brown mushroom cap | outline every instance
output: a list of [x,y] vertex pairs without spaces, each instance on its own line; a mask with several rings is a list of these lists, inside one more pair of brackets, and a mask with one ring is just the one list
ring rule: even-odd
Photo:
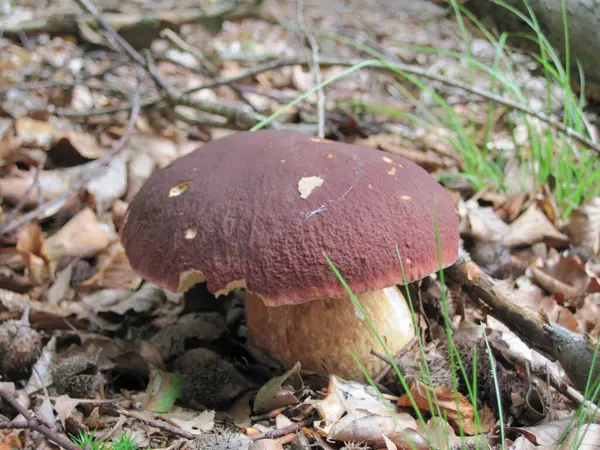
[[354,292],[359,293],[403,283],[396,248],[400,251],[408,281],[417,280],[439,270],[435,231],[436,204],[443,268],[451,264],[458,258],[459,239],[457,207],[452,197],[424,170],[409,160],[373,149],[315,138],[298,131],[240,132],[204,145],[153,174],[138,193],[130,205],[121,234],[122,241],[132,267],[145,278],[174,291],[181,291],[200,281],[206,281],[210,291],[219,294],[240,286],[260,295],[268,306],[301,303],[312,299],[345,297],[347,293],[325,261],[323,251],[330,257]]

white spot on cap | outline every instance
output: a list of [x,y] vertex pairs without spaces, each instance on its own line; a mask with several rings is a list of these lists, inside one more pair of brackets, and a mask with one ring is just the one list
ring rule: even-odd
[[317,137],[312,137],[311,140],[312,142],[319,143],[332,143],[333,141],[325,139],[324,139]]
[[314,189],[322,185],[324,181],[321,177],[315,176],[308,177],[304,177],[299,180],[298,185],[298,190],[302,199],[307,199]]
[[197,234],[197,228],[194,226],[189,226],[185,231],[185,239],[190,240],[195,238]]
[[191,183],[191,181],[186,181],[172,187],[169,191],[169,197],[173,197],[178,196],[185,192]]
[[393,163],[393,160],[390,158],[386,156],[383,156],[382,159],[384,162],[389,163]]
[[393,167],[387,172],[390,175],[395,175],[396,173],[396,169],[397,168]]
[[413,198],[407,195],[401,195],[400,198],[402,200],[410,200]]

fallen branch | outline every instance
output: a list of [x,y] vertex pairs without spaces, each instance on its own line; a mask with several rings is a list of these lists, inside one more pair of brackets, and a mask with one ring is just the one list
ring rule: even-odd
[[[105,12],[103,16],[107,23],[117,31],[134,29],[136,28],[151,29],[177,28],[182,25],[190,23],[198,23],[209,24],[225,20],[259,16],[260,0],[250,4],[241,4],[237,2],[215,2],[200,8],[170,9],[144,14],[135,13],[129,14]],[[79,35],[81,26],[93,26],[95,19],[92,14],[74,14],[71,8],[66,8],[61,11],[44,14],[38,9],[34,18],[25,17],[21,19],[7,14],[0,22],[0,28],[5,36],[17,36],[21,33],[31,34],[44,33],[68,35]]]
[[[168,40],[169,42],[179,50],[190,53],[196,60],[213,78],[217,78],[219,75],[218,70],[202,52],[197,48],[191,45],[172,30],[166,29],[161,32],[161,36]],[[241,99],[257,113],[260,114],[260,112],[241,90],[234,83],[228,85]]]
[[549,321],[548,317],[544,314],[536,312],[520,304],[513,294],[495,280],[483,272],[479,266],[468,259],[467,255],[461,255],[457,263],[445,270],[446,274],[457,282],[461,284],[467,293],[484,303],[489,309],[489,313],[507,326],[520,338],[527,344],[553,361],[559,361],[576,388],[582,392],[586,392],[588,377],[591,371],[590,387],[594,386],[600,375],[600,360],[595,362],[595,342],[586,336],[571,331],[555,323]]
[[133,418],[153,427],[160,429],[169,433],[189,440],[195,440],[198,436],[164,421],[145,417],[142,415],[135,412],[120,408],[116,411],[125,416]]
[[[570,138],[600,154],[600,145],[592,140],[559,121],[519,103],[475,86],[455,80],[449,79],[433,73],[414,65],[409,65],[400,63],[388,64],[381,62],[374,62],[365,68],[394,74],[398,71],[455,87],[510,108],[521,112],[537,119],[560,131]],[[180,95],[186,95],[202,90],[215,88],[219,86],[228,85],[264,72],[292,65],[310,66],[313,62],[313,58],[284,58],[257,65],[242,73],[231,77],[216,79],[208,83],[182,91]],[[72,118],[111,114],[131,109],[131,103],[124,103],[117,106],[97,109],[84,112],[67,109],[57,109],[57,115]],[[350,67],[365,62],[365,60],[357,59],[326,58],[321,56],[319,63],[320,68],[333,66]],[[167,105],[164,99],[159,96],[154,96],[141,101],[141,108],[152,106],[159,108]]]
[[47,425],[42,423],[31,415],[8,391],[0,388],[0,397],[12,406],[18,413],[24,417],[24,420],[8,421],[0,421],[0,429],[30,429],[38,432],[51,442],[52,442],[62,447],[67,450],[80,450],[77,446],[65,437],[61,435]]
[[311,419],[307,419],[287,426],[282,428],[273,429],[267,430],[261,433],[257,434],[252,434],[252,431],[257,430],[254,428],[247,428],[242,430],[248,437],[254,441],[265,439],[276,439],[289,434],[298,432],[303,428],[312,424],[315,421]]

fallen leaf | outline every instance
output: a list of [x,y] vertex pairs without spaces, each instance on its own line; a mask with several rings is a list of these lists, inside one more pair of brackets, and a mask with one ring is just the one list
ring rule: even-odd
[[552,246],[562,246],[568,243],[568,237],[557,230],[537,204],[533,204],[511,224],[508,227],[502,235],[503,244],[509,247],[515,247],[528,245],[532,245],[538,242],[545,242]]
[[91,134],[74,131],[71,130],[66,132],[55,133],[54,140],[56,145],[61,144],[61,141],[65,141],[72,146],[74,150],[78,152],[82,156],[88,159],[99,159],[107,154],[111,149],[108,147],[101,145],[96,138],[96,137]]
[[263,385],[256,394],[256,398],[254,402],[254,410],[258,413],[272,410],[297,403],[298,400],[294,393],[298,389],[302,387],[302,381],[299,374],[301,366],[298,361],[294,367],[280,376],[273,378]]
[[55,417],[53,409],[53,405],[48,397],[44,397],[41,403],[36,407],[35,412],[36,416],[41,418],[45,423],[53,424],[55,421]]
[[375,391],[372,387],[353,381],[345,381],[333,375],[329,377],[329,383],[326,398],[319,400],[311,400],[310,402],[318,411],[321,417],[325,422],[326,426],[337,421],[342,417],[344,413],[350,413],[358,410],[380,415],[385,416],[389,414],[390,403],[380,400]]
[[[438,413],[438,408],[455,430],[462,429],[467,435],[473,435],[482,432],[488,432],[494,424],[480,424],[484,429],[477,429],[474,420],[474,412],[472,403],[467,400],[462,394],[455,392],[450,388],[442,386],[428,387],[418,379],[413,382],[410,390],[416,405],[420,410],[431,412],[433,414]],[[407,394],[405,394],[397,401],[397,405],[403,407],[414,408]],[[430,410],[429,398],[437,399],[433,403],[434,411]]]
[[478,241],[487,241],[497,240],[505,233],[508,226],[491,207],[483,207],[475,200],[468,200],[468,202],[459,202],[459,214],[461,218],[460,230],[462,235],[468,235]]
[[96,314],[104,312],[109,312],[120,315],[124,315],[131,311],[138,313],[150,311],[165,301],[165,296],[163,290],[151,283],[145,283],[139,290],[135,291],[128,289],[112,289],[106,288],[95,292],[82,298],[80,301]]
[[386,415],[372,414],[366,411],[355,410],[349,413],[333,424],[327,434],[328,439],[339,441],[344,441],[363,442],[369,445],[378,446],[385,445],[384,435],[396,445],[406,448],[428,449],[430,446],[426,439],[417,432],[417,422],[412,416],[406,413],[399,413],[394,416]]
[[181,378],[177,374],[164,371],[154,366],[150,366],[150,377],[142,405],[145,410],[160,413],[166,413],[172,411],[176,401],[181,393]]
[[23,228],[19,233],[16,248],[22,257],[27,269],[27,274],[29,278],[34,285],[41,285],[51,276],[46,254],[44,250],[44,240],[41,228],[35,223],[30,223]]
[[159,136],[154,133],[145,133],[134,133],[129,137],[127,145],[128,150],[132,153],[145,153],[151,156],[156,162],[160,168],[165,167],[180,156],[176,144],[170,139]]
[[42,148],[46,150],[52,145],[54,129],[50,122],[37,120],[27,117],[22,117],[15,120],[15,129],[17,136],[21,138],[23,145],[28,146]]
[[80,399],[73,399],[66,395],[62,395],[55,399],[54,408],[63,427],[65,427],[65,423],[66,421],[77,406],[81,401]]
[[566,418],[548,422],[544,422],[530,427],[507,427],[506,431],[519,433],[522,435],[535,445],[539,445],[556,446],[562,439],[566,431],[574,425],[573,418]]
[[125,193],[127,189],[127,161],[129,157],[129,153],[121,153],[110,160],[101,172],[86,184],[86,189],[93,198],[97,211],[102,212],[106,211],[113,203],[117,199],[122,197]]
[[77,214],[58,231],[53,235],[47,238],[44,243],[44,251],[49,258],[55,260],[66,256],[81,257],[83,258],[95,256],[101,251],[105,249],[117,237],[115,231],[105,224],[99,222],[94,212],[89,208],[85,208]]
[[252,442],[249,446],[249,450],[283,450],[282,446],[277,440],[271,439],[260,439],[262,440]]
[[71,285],[72,276],[75,264],[76,264],[77,260],[72,260],[66,267],[55,274],[54,283],[49,288],[46,293],[46,301],[51,304],[55,305],[59,303],[62,299],[66,297]]
[[456,435],[454,430],[447,421],[440,417],[433,417],[427,421],[427,426],[428,434],[425,434],[430,437],[430,442],[433,448],[440,450],[450,450],[460,440]]
[[161,415],[184,430],[197,435],[211,431],[215,425],[215,410],[196,411],[187,409],[177,408],[173,411]]
[[565,228],[566,232],[574,245],[583,245],[592,250],[594,254],[600,255],[600,197],[596,197],[585,204],[580,206],[573,211]]
[[30,395],[41,390],[46,387],[52,384],[53,381],[52,366],[56,356],[56,336],[52,336],[44,347],[40,356],[33,366],[31,375],[24,389],[25,392]]
[[573,427],[566,439],[558,449],[559,450],[569,450],[575,448],[585,450],[587,449],[592,450],[600,448],[600,425],[595,423],[587,423],[589,424],[584,424],[580,427]]
[[128,289],[135,290],[140,286],[143,280],[131,267],[121,243],[117,241],[101,252],[97,257],[97,271],[93,276],[78,285],[84,287],[105,288],[112,289]]

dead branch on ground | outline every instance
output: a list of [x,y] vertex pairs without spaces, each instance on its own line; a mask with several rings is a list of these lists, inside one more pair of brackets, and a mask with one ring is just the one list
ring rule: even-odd
[[51,442],[52,442],[62,447],[67,450],[79,450],[79,448],[69,440],[56,431],[48,424],[43,423],[36,418],[17,401],[10,392],[0,388],[0,397],[14,408],[18,413],[25,418],[22,420],[0,420],[0,429],[30,429],[38,432]]
[[462,285],[466,292],[483,303],[489,308],[489,313],[507,326],[520,338],[527,344],[553,361],[559,361],[576,388],[582,392],[586,392],[588,377],[591,371],[590,388],[600,378],[600,362],[595,361],[595,349],[596,343],[589,337],[571,331],[555,323],[549,321],[548,317],[521,305],[511,292],[495,280],[483,272],[479,266],[468,259],[468,255],[462,254],[457,263],[445,270],[447,275]]

